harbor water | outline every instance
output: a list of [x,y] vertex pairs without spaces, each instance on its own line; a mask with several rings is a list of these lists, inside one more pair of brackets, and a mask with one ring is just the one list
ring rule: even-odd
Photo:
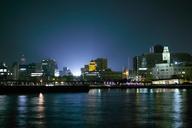
[[36,127],[40,128],[55,127],[53,128],[62,127],[67,127],[71,128],[75,127],[82,128],[89,128],[112,127],[133,127],[152,128],[156,127],[161,128],[173,128],[188,127],[192,126],[192,89],[147,89],[92,89],[87,93],[46,93],[18,95],[14,94],[10,95],[0,95],[0,128],[7,127]]

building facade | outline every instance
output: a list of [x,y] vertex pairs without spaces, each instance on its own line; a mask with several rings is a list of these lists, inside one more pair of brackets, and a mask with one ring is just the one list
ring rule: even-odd
[[[188,78],[190,75],[189,71],[191,70],[184,70],[187,69],[191,69],[192,60],[192,56],[190,54],[186,53],[173,53],[169,52],[169,48],[166,46],[163,47],[163,49],[159,46],[157,47],[156,45],[156,50],[149,50],[153,52],[151,52],[146,54],[140,55],[142,56],[137,56],[133,58],[133,69],[136,76],[140,76],[140,78],[148,76],[152,78],[150,79],[169,79],[173,77],[179,77],[183,76],[183,78],[187,76]],[[162,51],[162,53],[159,52]],[[180,70],[183,69],[182,71]]]
[[57,68],[57,64],[55,60],[51,59],[44,59],[43,61],[42,59],[41,65],[43,73],[44,78],[48,79],[49,81],[50,79],[50,78],[55,76],[55,72]]

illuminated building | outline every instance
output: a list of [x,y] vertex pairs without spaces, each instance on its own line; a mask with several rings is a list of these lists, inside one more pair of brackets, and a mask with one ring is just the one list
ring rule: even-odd
[[57,65],[55,60],[51,59],[44,59],[46,60],[42,60],[41,64],[43,72],[43,76],[46,77],[44,78],[49,80],[51,78],[49,77],[54,77],[56,69],[57,69]]
[[[155,48],[149,53],[143,54],[141,56],[137,56],[133,58],[133,68],[136,75],[141,77],[152,76],[153,78],[160,79],[170,78],[170,77],[175,75],[179,73],[176,73],[177,69],[178,66],[174,65],[176,63],[174,62],[186,64],[191,64],[192,62],[192,57],[190,54],[186,53],[171,53],[170,54],[169,49],[166,45],[162,50],[162,46],[157,46],[159,45],[153,47]],[[184,65],[180,67],[185,67]],[[156,68],[156,70],[153,69]],[[159,72],[159,76],[158,74]]]
[[4,62],[0,64],[0,79],[3,80],[7,79],[8,75],[8,70],[7,66]]
[[67,67],[63,67],[63,70],[59,72],[61,73],[59,73],[61,77],[66,76],[71,76],[72,74],[71,70]]
[[55,75],[55,77],[59,77],[60,75],[60,73],[58,69],[55,69],[54,77]]
[[103,74],[107,69],[107,59],[103,58],[98,58],[94,60],[92,60],[88,63],[90,64],[84,66],[84,68],[81,68],[81,73],[83,77],[83,79],[92,80],[98,80],[103,78],[100,78],[104,75]]
[[87,72],[89,70],[89,66],[88,65],[84,65],[83,69],[82,67],[81,69],[81,73]]
[[12,78],[14,80],[36,80],[37,77],[41,77],[43,73],[42,72],[41,63],[37,63],[23,64],[19,64],[16,62],[14,63],[13,63],[11,68]]
[[165,61],[169,64],[170,64],[170,55],[169,50],[167,46],[165,46],[162,54],[162,60]]
[[14,80],[18,80],[19,76],[19,64],[16,62],[14,62],[11,67],[11,71],[13,75],[12,76],[13,81]]
[[19,65],[19,80],[27,80],[28,79],[27,66],[28,65]]
[[174,63],[170,64],[166,63],[163,63],[159,64],[155,64],[157,65],[153,68],[152,72],[154,80],[155,79],[167,79],[174,78],[187,79],[191,79],[192,77],[191,75],[192,71],[192,64],[187,64],[183,63],[177,64],[179,63]]
[[167,79],[172,77],[174,73],[174,69],[173,68],[170,64],[166,63],[162,63],[160,64],[156,64],[152,71],[153,77],[156,79]]
[[107,71],[101,73],[101,76],[102,80],[107,81],[120,80],[122,79],[122,72],[114,71],[113,71],[109,69],[105,70]]
[[83,79],[86,80],[100,80],[100,76],[101,77],[99,72],[84,72],[82,75]]
[[122,73],[122,79],[128,79],[129,75],[129,72],[127,68],[125,68]]
[[[82,67],[81,70],[82,78],[85,80],[93,80],[97,81],[104,80],[121,80],[122,78],[122,72],[117,72],[113,71],[110,69],[108,67],[107,59],[105,58],[97,58],[97,59],[90,61],[89,65],[85,65],[83,69]],[[128,72],[126,72],[126,75],[128,75]]]
[[91,60],[93,61],[90,61],[89,66],[89,72],[93,72],[97,70],[96,69],[97,65],[95,61]]
[[134,71],[138,74],[142,74],[144,72],[142,71],[147,71],[147,69],[150,69],[154,67],[156,65],[154,64],[161,63],[162,63],[162,53],[147,53],[149,54],[144,54],[140,56],[135,56],[133,59],[133,67]]
[[40,80],[42,75],[43,75],[42,68],[40,63],[30,63],[32,64],[28,64],[27,67],[27,74],[29,78],[29,80]]
[[108,63],[106,58],[96,58],[98,59],[94,60],[95,61],[97,66],[96,69],[96,70],[100,72],[105,71],[108,67]]
[[168,48],[169,47],[164,47],[164,49],[162,55],[162,59],[164,63],[162,63],[156,64],[152,70],[153,78],[156,79],[168,79],[176,77],[177,78],[185,78],[186,76],[186,74],[190,74],[191,73],[188,73],[192,71],[192,62],[179,62],[175,61],[174,63],[170,63],[170,54]]
[[[27,80],[28,78],[27,67],[28,65],[26,63],[26,59],[24,55],[25,54],[22,54],[20,60],[19,59],[19,63],[17,66],[16,62],[14,66],[15,69],[14,70],[18,70],[18,74],[16,71],[14,73],[14,79],[17,78],[19,80]],[[15,75],[19,74],[18,75],[18,76]],[[16,69],[17,68],[19,69]]]
[[94,71],[99,72],[104,72],[107,68],[108,70],[108,63],[106,58],[98,58],[94,60],[91,60],[89,64],[84,66],[84,68],[81,68],[81,71],[82,73],[87,72],[96,72]]

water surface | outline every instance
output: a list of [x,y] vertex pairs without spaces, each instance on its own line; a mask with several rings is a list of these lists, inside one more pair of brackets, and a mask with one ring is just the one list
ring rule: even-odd
[[41,94],[19,95],[0,95],[0,127],[37,127],[41,128],[54,127],[54,128],[61,127],[95,128],[104,127],[142,127],[147,128],[151,127],[170,128],[188,127],[192,126],[192,90],[180,89],[110,89],[94,89],[89,91],[89,93],[65,93]]

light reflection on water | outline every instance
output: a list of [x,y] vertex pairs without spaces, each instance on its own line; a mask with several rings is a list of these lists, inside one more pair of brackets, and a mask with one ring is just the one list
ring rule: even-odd
[[182,113],[181,115],[183,103],[181,97],[182,99],[182,97],[181,93],[179,89],[175,89],[172,107],[173,107],[173,113],[174,111],[173,117],[175,121],[174,120],[173,127],[178,128],[182,127]]
[[38,127],[42,128],[47,127],[108,127],[156,127],[168,128],[187,127],[191,126],[190,122],[192,115],[191,107],[192,95],[192,90],[181,89],[102,89],[94,89],[89,91],[89,93],[66,93],[46,94],[16,95],[0,95],[0,127]]
[[18,96],[18,102],[17,102],[18,104],[17,107],[18,105],[17,110],[16,122],[17,122],[19,126],[26,126],[27,124],[26,125],[26,120],[27,106],[26,107],[27,103],[26,104],[27,100],[27,96],[23,95],[24,96],[20,95],[22,96]]
[[39,115],[38,113],[39,117],[40,118],[44,118],[45,116],[45,112],[44,101],[44,97],[42,93],[40,93],[38,99],[38,111]]

